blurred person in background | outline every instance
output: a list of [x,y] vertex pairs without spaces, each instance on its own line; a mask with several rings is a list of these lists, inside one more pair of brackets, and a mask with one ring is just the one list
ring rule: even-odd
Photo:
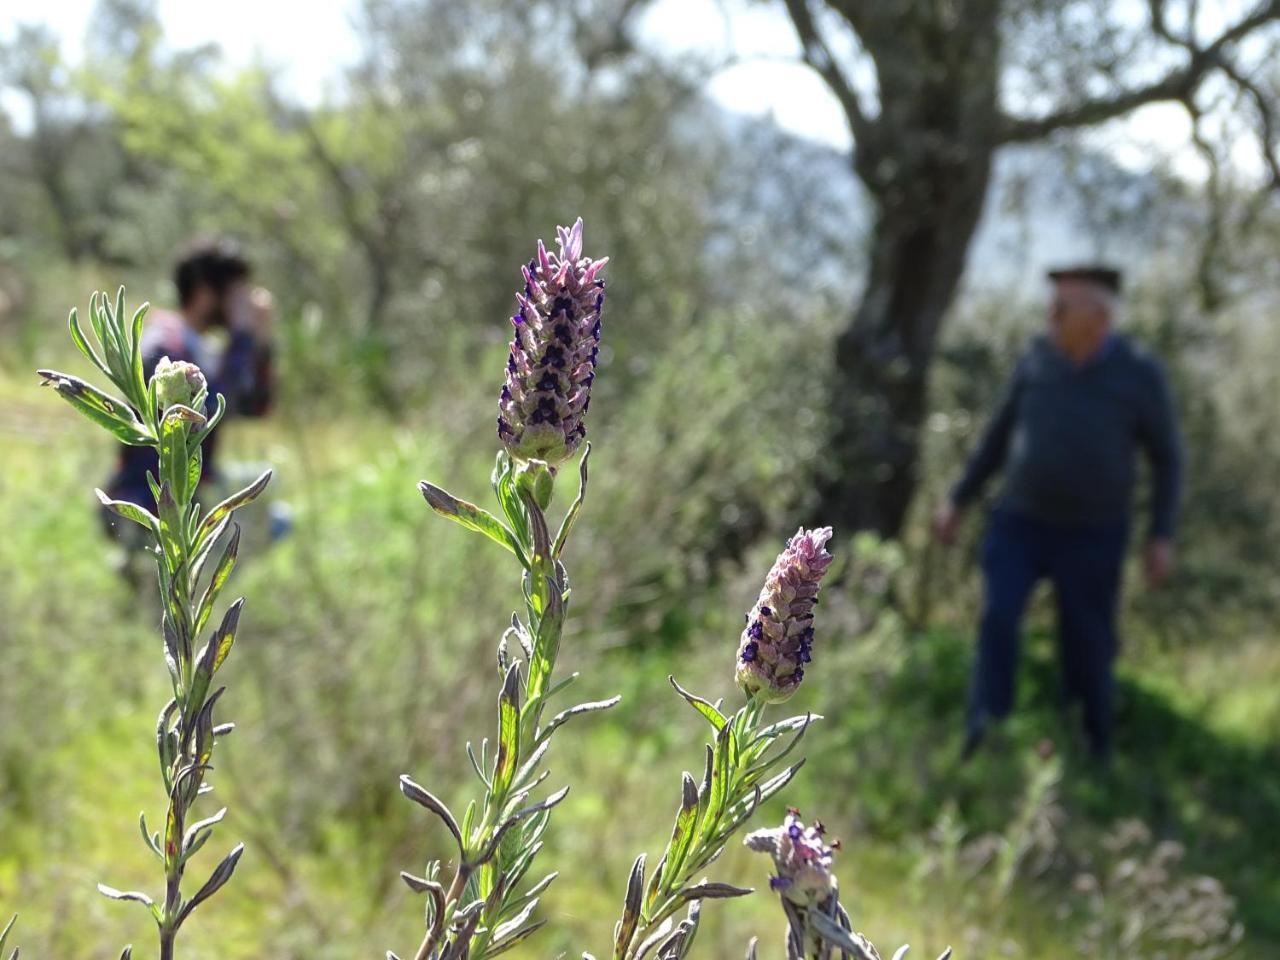
[[1117,650],[1116,619],[1124,555],[1130,530],[1136,454],[1142,450],[1151,464],[1152,485],[1144,564],[1148,586],[1159,586],[1171,572],[1180,483],[1181,459],[1175,413],[1160,363],[1112,329],[1121,283],[1120,272],[1103,266],[1050,271],[1053,292],[1046,333],[1036,336],[1020,358],[997,410],[961,478],[934,516],[934,533],[943,544],[954,543],[963,515],[993,475],[1003,469],[1004,483],[991,512],[981,551],[984,597],[968,709],[964,755],[968,758],[980,744],[990,722],[1005,717],[1013,707],[1021,620],[1033,587],[1044,578],[1052,583],[1057,600],[1060,658],[1065,703],[1082,705],[1084,730],[1092,755],[1105,762],[1112,745],[1113,666]]
[[[184,250],[174,267],[174,281],[178,299],[178,309],[152,308],[148,313],[140,344],[146,377],[150,378],[161,358],[196,363],[205,374],[210,391],[206,412],[214,410],[214,397],[220,393],[227,399],[226,417],[265,415],[273,398],[272,351],[273,299],[267,290],[252,284],[252,266],[234,244],[224,240],[198,240]],[[152,448],[121,445],[116,469],[105,489],[112,498],[148,505],[153,501],[146,474],[157,472],[157,454]],[[204,475],[201,486],[212,488],[205,496],[216,501],[218,490],[229,482],[218,459],[218,440],[223,431],[214,431],[204,443]],[[126,571],[131,565],[128,537],[134,527],[108,511],[103,512],[109,531],[126,546]]]

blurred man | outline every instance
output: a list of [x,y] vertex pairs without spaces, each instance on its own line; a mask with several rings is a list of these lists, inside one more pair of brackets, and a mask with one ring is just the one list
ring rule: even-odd
[[[251,286],[251,266],[232,244],[222,241],[200,241],[187,248],[175,266],[174,279],[179,301],[178,310],[151,309],[141,341],[145,375],[149,378],[161,357],[197,363],[205,373],[209,386],[209,411],[213,410],[212,398],[221,392],[227,400],[227,417],[263,415],[272,398],[271,330],[273,311],[271,296],[265,289]],[[151,448],[121,446],[117,469],[106,489],[111,497],[146,505],[154,502],[147,480],[147,471],[157,472],[157,455]],[[204,443],[204,482],[218,481],[217,442],[220,431],[214,431]],[[113,513],[108,522],[120,532]]]
[[991,513],[982,552],[984,601],[969,703],[965,755],[976,749],[989,722],[1006,716],[1012,708],[1021,618],[1034,585],[1042,579],[1050,579],[1056,593],[1064,693],[1068,704],[1080,700],[1090,751],[1105,760],[1111,748],[1113,664],[1117,649],[1115,625],[1124,553],[1129,532],[1136,453],[1141,448],[1153,467],[1150,519],[1144,560],[1148,585],[1160,585],[1171,571],[1180,478],[1180,451],[1174,412],[1160,365],[1111,329],[1121,278],[1112,268],[1091,267],[1050,272],[1053,294],[1047,334],[1035,338],[1020,359],[998,409],[958,484],[934,516],[934,533],[945,545],[954,542],[963,514],[992,475],[1004,468],[1004,485]]

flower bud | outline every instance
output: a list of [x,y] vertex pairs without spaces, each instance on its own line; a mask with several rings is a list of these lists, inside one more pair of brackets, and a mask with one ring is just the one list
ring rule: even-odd
[[802,907],[824,904],[837,892],[837,881],[833,870],[834,852],[839,843],[828,845],[824,838],[825,830],[819,821],[806,828],[796,809],[789,809],[781,827],[752,832],[745,839],[745,845],[752,850],[769,853],[773,857],[776,873],[770,882],[771,888],[790,901]]
[[205,377],[196,365],[185,361],[172,361],[166,356],[159,361],[152,376],[158,405],[162,412],[175,405],[191,406],[196,398],[207,389]]
[[579,217],[572,228],[557,227],[559,253],[549,253],[539,240],[537,255],[523,269],[525,288],[516,298],[519,310],[510,320],[515,327],[499,406],[498,435],[512,457],[518,460],[542,459],[553,467],[572,455],[586,436],[585,419],[597,360],[601,329],[600,316],[604,298],[604,281],[596,276],[608,259],[594,260],[582,256],[582,221]]
[[768,703],[782,702],[792,695],[804,676],[804,666],[812,657],[814,613],[820,581],[833,559],[824,546],[833,534],[830,527],[809,530],[801,529],[791,538],[771,569],[755,605],[747,616],[738,651],[737,682],[748,695]]

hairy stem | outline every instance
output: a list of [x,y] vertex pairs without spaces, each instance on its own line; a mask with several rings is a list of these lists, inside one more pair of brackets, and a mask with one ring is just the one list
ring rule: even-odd
[[471,873],[470,867],[465,864],[460,864],[445,898],[444,908],[436,912],[430,929],[415,954],[414,960],[429,960],[442,935],[446,913],[460,900]]

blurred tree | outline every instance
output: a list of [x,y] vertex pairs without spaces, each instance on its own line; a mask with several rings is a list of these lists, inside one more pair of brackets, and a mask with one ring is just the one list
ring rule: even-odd
[[43,27],[19,25],[9,43],[0,45],[0,84],[14,91],[25,108],[27,128],[11,160],[6,156],[6,167],[17,167],[33,180],[43,198],[50,223],[47,233],[55,237],[62,254],[73,263],[88,257],[109,260],[103,240],[107,192],[104,188],[118,168],[119,156],[114,144],[87,110],[76,89],[74,73],[62,60],[56,36]]
[[[829,394],[833,426],[820,515],[845,530],[870,528],[888,536],[899,532],[915,488],[928,373],[944,318],[957,290],[992,175],[992,157],[1004,145],[1039,141],[1061,131],[1095,126],[1154,102],[1181,103],[1195,114],[1202,95],[1218,84],[1236,91],[1257,113],[1271,187],[1280,182],[1274,151],[1273,96],[1258,77],[1275,45],[1280,2],[1269,0],[1232,20],[1221,6],[1187,3],[1175,16],[1167,0],[1149,0],[1145,22],[1135,24],[1131,9],[1099,0],[784,0],[807,62],[839,100],[855,144],[849,161],[874,205],[865,288],[849,322],[835,343],[835,380]],[[1206,20],[1219,24],[1207,40]]]

